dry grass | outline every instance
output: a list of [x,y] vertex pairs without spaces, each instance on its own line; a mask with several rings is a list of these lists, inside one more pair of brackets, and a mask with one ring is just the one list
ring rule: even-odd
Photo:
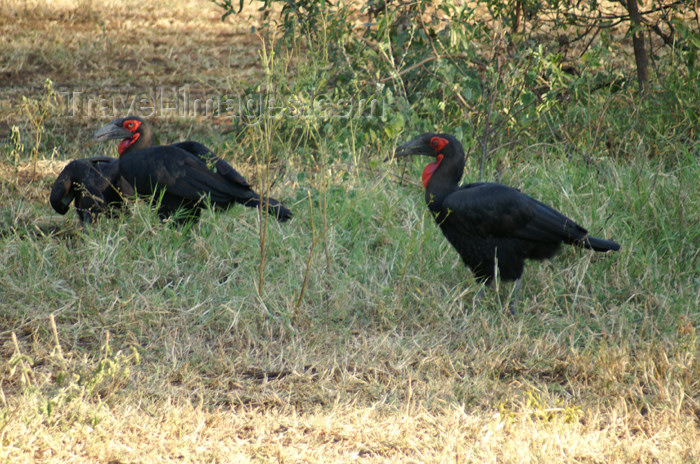
[[[218,95],[239,90],[242,82],[251,81],[259,74],[258,51],[261,39],[250,32],[252,27],[258,25],[255,19],[221,22],[221,12],[213,3],[205,1],[164,1],[148,6],[147,11],[139,1],[60,0],[55,2],[12,0],[0,5],[0,63],[0,137],[9,136],[11,126],[26,119],[22,98],[26,96],[41,95],[46,79],[51,79],[54,89],[63,95],[61,112],[65,116],[51,121],[53,128],[72,137],[80,137],[82,129],[94,127],[96,118],[109,116],[113,111],[96,111],[97,104],[88,109],[88,101],[121,95],[128,99],[153,96],[162,88],[167,92],[186,86],[193,99],[214,92]],[[117,99],[117,113],[121,114],[130,104]],[[74,101],[79,112],[73,112]],[[75,91],[79,97],[71,101]]]
[[[687,355],[666,359],[666,365],[658,365],[660,349],[634,355],[614,347],[577,353],[550,333],[541,340],[509,341],[482,351],[465,339],[483,340],[492,327],[470,331],[471,320],[441,338],[427,331],[363,333],[352,338],[329,331],[316,337],[292,337],[245,351],[245,336],[219,334],[214,345],[204,346],[200,337],[163,331],[148,346],[163,346],[161,359],[141,359],[132,351],[112,353],[104,339],[102,349],[51,346],[24,359],[19,348],[11,358],[15,372],[4,372],[3,460],[11,463],[33,458],[45,462],[97,461],[102,462],[252,462],[256,460],[290,462],[343,462],[361,458],[367,462],[587,462],[694,462],[698,455],[697,420],[684,414],[682,385],[669,385],[663,377],[697,379],[698,372]],[[539,357],[541,366],[526,366],[509,356],[522,349],[525,363]],[[82,357],[78,351],[101,353],[99,361]],[[645,396],[660,407],[633,404]],[[250,363],[268,363],[268,368],[251,368]],[[622,377],[638,377],[626,386]],[[680,377],[669,373],[686,370]]]
[[[555,160],[544,165],[520,166],[513,176],[575,217],[624,243],[621,253],[603,257],[569,249],[550,264],[528,265],[521,312],[512,319],[496,296],[490,293],[478,310],[471,306],[475,285],[420,204],[420,191],[386,182],[391,171],[356,174],[338,165],[311,170],[302,181],[296,166],[289,165],[272,192],[293,205],[296,217],[289,225],[270,224],[264,292],[257,294],[259,218],[253,212],[206,213],[195,230],[188,232],[163,226],[139,203],[122,220],[101,222],[88,231],[52,213],[45,200],[55,174],[80,148],[80,141],[100,123],[93,114],[65,117],[66,105],[61,99],[46,104],[45,80],[50,77],[56,89],[108,95],[122,88],[135,92],[161,85],[188,85],[196,92],[230,92],[259,75],[258,39],[250,33],[251,21],[230,18],[223,24],[216,6],[204,0],[157,2],[147,14],[137,0],[42,1],[9,0],[0,4],[0,133],[4,138],[18,124],[26,151],[19,153],[11,142],[2,148],[1,184],[0,333],[0,462],[164,462],[448,462],[695,463],[700,461],[700,387],[697,236],[691,226],[698,216],[697,167],[692,164],[667,173],[658,165],[610,166],[606,178]],[[226,123],[215,119],[157,120],[165,139],[192,137],[218,148],[253,180],[258,171],[249,152],[255,144],[239,146],[219,134]],[[41,137],[23,121],[46,108]],[[298,304],[305,263],[311,263],[305,297]],[[33,160],[29,150],[39,138],[41,153]],[[311,216],[318,241],[312,257]],[[309,212],[307,192],[315,197]],[[575,176],[576,190],[566,184]]]

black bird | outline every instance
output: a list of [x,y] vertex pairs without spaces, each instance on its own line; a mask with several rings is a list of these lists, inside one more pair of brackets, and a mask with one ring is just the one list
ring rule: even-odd
[[134,194],[133,190],[129,184],[120,176],[118,159],[107,157],[95,157],[74,160],[67,164],[58,177],[53,186],[49,199],[52,206],[59,214],[66,214],[72,201],[73,201],[81,222],[89,224],[93,222],[97,215],[105,212],[110,214],[122,207],[124,198]]
[[188,141],[167,145],[155,145],[153,132],[148,122],[136,115],[114,120],[97,131],[92,137],[93,142],[122,139],[118,147],[120,173],[135,189],[138,194],[159,199],[159,216],[164,219],[175,215],[178,210],[183,210],[185,214],[174,216],[178,221],[197,220],[207,197],[215,208],[227,208],[237,203],[250,207],[266,206],[271,215],[283,222],[293,217],[291,211],[273,198],[261,198],[250,186],[241,174],[201,143]]
[[465,265],[471,268],[478,280],[488,285],[494,279],[497,265],[499,276],[505,280],[516,281],[511,312],[517,299],[525,259],[543,260],[554,257],[561,243],[577,245],[600,252],[619,250],[620,245],[615,242],[590,236],[584,228],[554,209],[510,187],[501,184],[480,182],[458,186],[464,171],[465,156],[462,145],[454,136],[447,134],[425,133],[399,147],[394,156],[425,155],[435,157],[435,161],[426,166],[422,175],[426,202],[446,238],[459,253]]

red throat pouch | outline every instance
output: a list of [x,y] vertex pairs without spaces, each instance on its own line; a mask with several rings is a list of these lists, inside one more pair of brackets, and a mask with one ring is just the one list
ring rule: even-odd
[[140,136],[140,134],[139,133],[135,133],[133,137],[124,139],[121,141],[118,147],[118,152],[120,155],[132,144],[137,141]]
[[427,184],[434,173],[440,165],[443,159],[444,155],[441,154],[436,156],[436,161],[427,165],[424,169],[422,175],[422,180],[423,186],[427,188]]

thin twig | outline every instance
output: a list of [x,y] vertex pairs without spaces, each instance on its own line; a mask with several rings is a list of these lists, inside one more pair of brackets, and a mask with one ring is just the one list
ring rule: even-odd
[[65,359],[64,358],[58,334],[57,326],[55,320],[53,312],[49,315],[49,319],[54,340],[56,348],[58,354],[61,359]]
[[295,323],[298,316],[299,308],[302,302],[307,284],[311,265],[317,240],[314,223],[313,214],[313,204],[310,191],[308,192],[309,210],[309,214],[312,240],[307,260],[301,289],[295,307]]

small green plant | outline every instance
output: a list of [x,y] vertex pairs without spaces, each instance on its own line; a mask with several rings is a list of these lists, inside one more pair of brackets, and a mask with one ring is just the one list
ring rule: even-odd
[[46,131],[45,124],[47,118],[55,108],[57,102],[58,96],[54,89],[52,81],[48,78],[44,84],[45,95],[39,100],[32,99],[25,96],[22,97],[22,106],[29,125],[33,134],[34,143],[31,151],[32,167],[32,177],[36,177],[36,169],[39,157],[42,148],[42,142]]
[[12,161],[13,167],[16,169],[19,165],[21,161],[24,157],[25,146],[22,142],[21,132],[18,126],[12,125],[10,139],[12,146],[10,153],[10,157]]

